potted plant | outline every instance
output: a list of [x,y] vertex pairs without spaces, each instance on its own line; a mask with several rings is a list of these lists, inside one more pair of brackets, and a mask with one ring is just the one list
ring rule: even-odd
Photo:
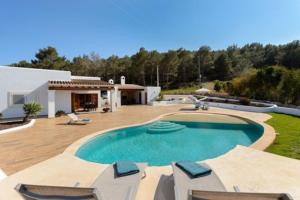
[[61,110],[58,110],[55,115],[57,117],[65,116],[66,115],[65,111]]
[[110,110],[108,102],[107,103],[106,101],[105,106],[103,109],[104,114],[105,113],[109,111]]
[[34,117],[38,115],[42,110],[42,106],[39,103],[33,102],[25,104],[24,104],[23,108],[25,116],[23,119],[24,122],[27,122],[28,121],[30,117]]

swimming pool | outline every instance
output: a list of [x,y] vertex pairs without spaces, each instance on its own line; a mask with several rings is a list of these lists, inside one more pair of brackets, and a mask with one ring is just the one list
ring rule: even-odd
[[76,156],[82,159],[93,162],[106,164],[110,164],[116,161],[123,160],[130,160],[136,162],[146,162],[151,166],[161,166],[168,165],[174,161],[184,160],[199,161],[216,157],[221,155],[232,149],[237,145],[249,146],[262,136],[263,132],[263,127],[257,124],[248,123],[242,124],[197,122],[177,121],[170,121],[160,120],[149,124],[138,126],[119,129],[102,134],[92,138],[80,147],[76,152]]

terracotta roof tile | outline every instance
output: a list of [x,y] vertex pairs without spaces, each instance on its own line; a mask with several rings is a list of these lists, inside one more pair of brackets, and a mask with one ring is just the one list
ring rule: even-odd
[[78,80],[64,81],[54,80],[50,80],[49,82],[48,80],[48,85],[49,89],[93,89],[108,88],[112,88],[115,86],[107,82],[99,80]]
[[144,87],[139,85],[131,84],[125,84],[123,85],[119,84],[115,86],[119,87],[117,88],[121,90],[123,89],[124,90],[131,90],[129,89],[138,90],[144,90]]

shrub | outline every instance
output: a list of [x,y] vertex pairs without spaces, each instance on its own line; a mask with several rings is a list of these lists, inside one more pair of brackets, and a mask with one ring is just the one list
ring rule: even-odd
[[60,117],[66,115],[65,111],[61,110],[58,110],[55,115],[56,117]]
[[160,92],[157,100],[160,101],[162,101],[164,98],[164,94],[161,92]]
[[239,100],[240,104],[245,105],[250,105],[250,100],[249,99],[245,97],[241,97]]
[[222,89],[222,85],[220,81],[216,81],[214,86],[214,90],[218,92]]
[[42,106],[39,103],[33,102],[25,104],[24,104],[23,108],[25,116],[23,120],[24,122],[29,120],[28,119],[31,117],[34,117],[38,115],[42,110]]

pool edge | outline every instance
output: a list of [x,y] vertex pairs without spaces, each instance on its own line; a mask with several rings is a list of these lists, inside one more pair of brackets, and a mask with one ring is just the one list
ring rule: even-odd
[[226,115],[228,116],[240,118],[247,121],[251,123],[255,123],[261,125],[264,129],[264,130],[261,137],[248,147],[255,149],[263,151],[273,143],[276,137],[276,135],[275,130],[271,126],[267,124],[262,121],[251,119],[243,115],[243,113],[229,113],[231,114],[215,112],[191,111],[178,111],[176,112],[172,112],[165,114],[159,116],[151,120],[142,123],[138,123],[129,125],[115,127],[110,129],[107,129],[93,133],[78,140],[73,143],[65,149],[64,153],[68,153],[76,157],[76,153],[81,146],[93,138],[101,134],[111,131],[119,129],[131,127],[144,125],[155,121],[167,116],[177,114],[211,114]]

